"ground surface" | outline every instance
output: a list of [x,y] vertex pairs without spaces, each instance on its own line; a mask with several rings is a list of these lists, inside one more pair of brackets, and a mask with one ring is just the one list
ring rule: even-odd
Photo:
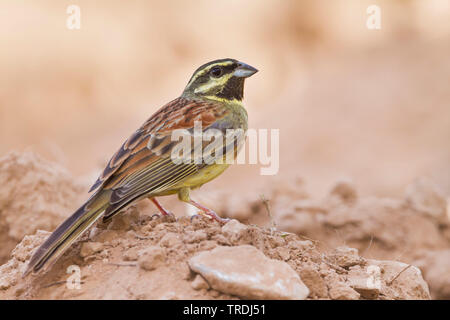
[[[51,230],[80,203],[82,183],[76,184],[65,170],[30,153],[20,154],[9,154],[0,160],[0,181],[8,179],[9,183],[2,186],[0,215],[5,243],[0,271],[0,299],[203,299],[246,298],[319,299],[409,299],[450,298],[450,228],[446,201],[433,184],[421,179],[408,187],[402,199],[360,198],[350,182],[338,182],[326,196],[316,200],[309,197],[301,180],[275,184],[251,194],[234,194],[228,191],[205,194],[201,200],[234,220],[223,226],[204,217],[189,218],[183,210],[177,208],[176,217],[155,217],[156,210],[146,200],[132,207],[108,224],[98,224],[75,245],[45,274],[21,278],[22,273],[31,254],[45,238]],[[76,289],[79,274],[80,288]],[[5,202],[10,198],[16,201]]]

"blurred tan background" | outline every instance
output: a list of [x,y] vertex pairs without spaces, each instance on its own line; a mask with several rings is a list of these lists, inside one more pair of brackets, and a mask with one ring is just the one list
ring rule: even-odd
[[[280,129],[280,171],[277,177],[259,176],[259,166],[235,166],[205,188],[225,188],[229,184],[244,191],[276,179],[286,179],[292,176],[303,177],[312,193],[321,194],[339,177],[350,177],[364,194],[397,195],[402,193],[405,186],[418,177],[430,177],[450,196],[450,6],[448,0],[374,1],[357,0],[325,1],[270,0],[196,1],[44,1],[4,0],[0,5],[0,157],[12,150],[31,149],[66,166],[76,175],[85,176],[92,182],[110,157],[127,137],[161,106],[179,95],[195,69],[211,59],[233,57],[256,67],[261,71],[246,82],[245,100],[252,128]],[[81,30],[66,29],[67,8],[71,3],[81,7]],[[372,4],[381,6],[381,30],[368,30],[366,8]]]

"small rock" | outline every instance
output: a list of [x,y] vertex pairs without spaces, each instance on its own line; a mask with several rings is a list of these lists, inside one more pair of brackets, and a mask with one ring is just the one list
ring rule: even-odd
[[207,233],[203,230],[199,230],[195,231],[187,232],[184,239],[186,243],[195,243],[200,242],[207,239]]
[[358,268],[350,270],[347,276],[347,284],[361,295],[365,299],[375,299],[379,296],[381,288],[381,280],[380,275],[377,270],[373,265],[371,265],[364,269]]
[[302,280],[309,289],[310,291],[310,295],[319,298],[328,298],[328,289],[326,284],[324,280],[321,276],[319,272],[313,268],[309,266],[301,269],[300,274]]
[[354,248],[345,247],[341,246],[343,247],[337,247],[334,252],[330,255],[330,258],[334,261],[332,262],[336,264],[339,266],[344,268],[360,264],[363,260],[362,259],[358,254],[358,250]]
[[8,289],[16,284],[20,278],[21,274],[20,273],[18,269],[17,271],[17,260],[9,260],[8,262],[0,266],[0,290],[4,290]]
[[102,251],[104,246],[103,243],[97,242],[86,242],[82,244],[80,252],[80,256],[84,258],[92,255],[95,253]]
[[197,274],[193,281],[192,281],[191,285],[194,290],[209,289],[209,285],[201,275]]
[[357,300],[360,298],[360,294],[353,289],[349,286],[343,283],[338,283],[338,284],[329,289],[329,295],[331,299],[336,300]]
[[225,224],[222,228],[222,232],[224,236],[228,238],[230,241],[234,242],[238,240],[244,230],[245,231],[247,228],[247,226],[243,224],[238,221],[233,219]]
[[140,257],[138,263],[141,268],[145,270],[150,271],[164,265],[165,263],[166,256],[164,251],[161,247],[157,246],[152,246],[150,247],[145,249],[140,252]]
[[308,288],[304,285],[297,273],[286,263],[281,261],[269,259],[253,246],[247,245],[232,247],[224,247],[220,246],[210,251],[202,252],[196,255],[189,260],[189,265],[192,270],[200,274],[205,278],[212,288],[224,293],[238,296],[245,299],[304,299],[308,296],[309,292]]
[[160,245],[164,247],[175,247],[181,244],[182,242],[179,237],[176,233],[168,232],[170,233],[165,234],[161,240],[160,241]]
[[428,284],[424,281],[420,269],[415,266],[396,261],[367,260],[369,266],[371,265],[378,266],[380,270],[378,273],[381,277],[382,284],[381,287],[381,293],[386,296],[396,297],[398,299],[414,300],[419,299],[431,299]]

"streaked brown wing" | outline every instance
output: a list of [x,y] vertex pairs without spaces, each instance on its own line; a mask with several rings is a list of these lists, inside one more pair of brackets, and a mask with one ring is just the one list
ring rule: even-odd
[[107,189],[111,188],[120,183],[123,179],[137,171],[141,170],[161,158],[170,156],[169,150],[170,138],[171,132],[176,129],[186,129],[193,128],[195,121],[202,121],[203,127],[207,127],[226,114],[227,110],[219,104],[195,101],[180,97],[165,105],[154,114],[132,135],[125,141],[119,150],[115,153],[102,173],[90,190],[90,193],[102,186]]
[[105,212],[105,218],[130,202],[144,194],[162,192],[189,176],[195,174],[204,164],[187,163],[175,164],[171,158],[171,152],[177,141],[172,141],[172,131],[178,129],[189,129],[194,128],[194,121],[200,121],[204,130],[215,126],[218,120],[224,117],[227,113],[227,109],[220,104],[194,101],[190,101],[184,98],[178,98],[163,107],[148,120],[127,140],[109,162],[106,168],[91,190],[98,188],[113,190],[110,201],[111,208]]

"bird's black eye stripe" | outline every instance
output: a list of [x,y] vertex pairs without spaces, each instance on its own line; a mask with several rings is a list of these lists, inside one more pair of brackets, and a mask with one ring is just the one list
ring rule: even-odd
[[219,66],[215,66],[217,67],[213,67],[210,71],[211,72],[209,72],[211,76],[216,77],[216,78],[219,77],[223,74],[223,69]]

